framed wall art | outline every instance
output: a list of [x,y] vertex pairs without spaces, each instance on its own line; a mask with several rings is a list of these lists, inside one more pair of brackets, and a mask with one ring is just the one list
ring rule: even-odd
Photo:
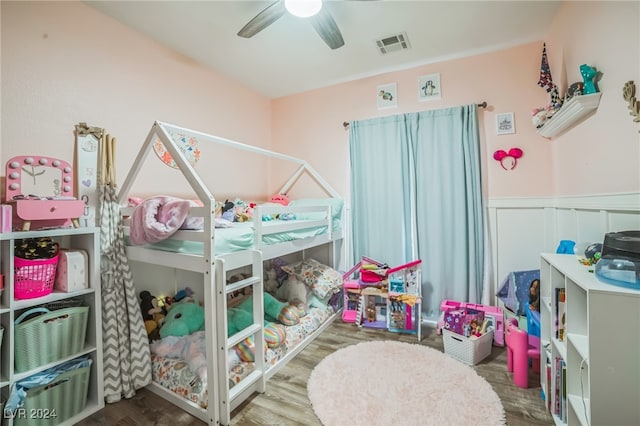
[[441,98],[441,89],[440,74],[436,73],[422,76],[418,77],[418,97],[419,101],[437,100]]
[[377,86],[377,105],[378,109],[394,108],[397,107],[397,87],[396,83],[391,83],[389,84],[381,85]]
[[511,134],[515,133],[515,129],[514,112],[510,112],[506,113],[496,113],[496,127],[498,135]]

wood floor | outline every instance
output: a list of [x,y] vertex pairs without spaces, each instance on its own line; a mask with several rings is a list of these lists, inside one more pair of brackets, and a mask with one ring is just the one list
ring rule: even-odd
[[[320,425],[307,398],[306,384],[312,370],[323,358],[340,348],[363,341],[374,340],[394,340],[416,343],[415,336],[368,329],[360,329],[352,324],[346,324],[338,319],[321,335],[267,382],[267,388],[265,394],[255,394],[232,413],[232,425],[250,426],[255,425]],[[506,370],[506,353],[504,348],[493,347],[491,355],[475,367],[476,371],[490,383],[501,399],[506,412],[508,426],[553,425],[553,420],[545,409],[541,396],[538,375],[530,370],[530,389],[522,389],[515,386],[511,376]],[[174,425],[181,426],[205,424],[147,390],[142,389],[131,399],[108,405],[103,410],[77,424],[83,426],[109,425],[114,426],[153,425]],[[421,344],[443,351],[442,338],[431,328],[425,328]]]

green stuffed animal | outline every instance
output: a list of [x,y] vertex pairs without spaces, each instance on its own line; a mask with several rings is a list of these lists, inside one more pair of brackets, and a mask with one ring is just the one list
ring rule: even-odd
[[[285,302],[281,302],[267,292],[263,293],[264,309],[264,336],[266,347],[274,349],[280,347],[285,344],[286,338],[286,330],[284,325],[294,325],[300,322],[301,312],[294,306],[292,306]],[[253,323],[253,298],[252,295],[235,307],[228,308],[228,337],[244,329]],[[235,346],[235,350],[242,361],[253,362],[255,350],[253,342],[253,336],[250,336]]]
[[[173,304],[165,319],[164,324],[160,330],[160,337],[175,336],[179,337],[188,335],[194,332],[204,330],[205,321],[203,307],[196,303],[185,301]],[[265,337],[268,347],[277,347],[284,343],[284,331],[280,325],[294,325],[300,322],[300,314],[296,307],[287,304],[279,301],[268,293],[264,293],[265,329]],[[237,306],[228,309],[228,335],[230,336],[244,329],[253,323],[253,298],[249,297]]]
[[185,336],[198,331],[204,330],[205,318],[203,307],[196,303],[189,301],[174,303],[165,318],[164,323],[160,330],[160,337],[164,338],[168,336]]
[[[264,305],[264,318],[267,323],[279,323],[285,325],[294,325],[300,323],[300,311],[294,306],[292,306],[285,302],[281,302],[267,292],[263,293]],[[253,297],[251,296],[237,306],[228,309],[228,337],[240,331],[249,326],[253,323]]]

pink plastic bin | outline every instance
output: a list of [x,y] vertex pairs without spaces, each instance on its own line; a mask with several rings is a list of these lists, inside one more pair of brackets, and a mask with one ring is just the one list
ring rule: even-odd
[[45,296],[52,293],[55,279],[59,254],[55,256],[49,259],[25,259],[18,257],[14,257],[14,295],[15,299],[30,299]]
[[463,308],[472,309],[484,312],[487,319],[493,320],[494,330],[494,344],[497,346],[504,346],[504,319],[502,310],[498,307],[486,305],[477,304],[448,300],[444,299],[440,308],[442,314],[440,319],[437,324],[437,334],[441,334],[443,323],[444,313]]

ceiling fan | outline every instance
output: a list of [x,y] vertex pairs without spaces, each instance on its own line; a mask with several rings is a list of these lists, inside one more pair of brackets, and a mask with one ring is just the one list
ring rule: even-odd
[[335,21],[328,11],[323,7],[322,0],[278,0],[267,7],[250,20],[238,33],[239,37],[249,38],[266,28],[288,12],[296,16],[308,18],[316,31],[325,42],[332,49],[336,49],[344,46],[344,41],[341,33]]

